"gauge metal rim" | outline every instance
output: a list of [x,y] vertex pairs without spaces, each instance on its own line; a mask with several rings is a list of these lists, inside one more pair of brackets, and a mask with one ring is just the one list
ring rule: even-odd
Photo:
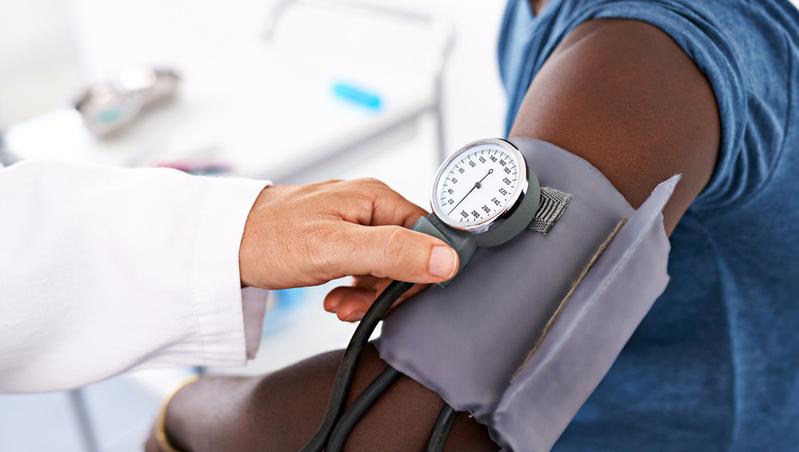
[[[465,145],[449,156],[439,168],[432,187],[430,202],[432,210],[439,219],[451,228],[476,234],[487,231],[501,219],[506,218],[510,215],[521,197],[525,196],[529,185],[526,160],[521,152],[509,141],[501,139],[481,139]],[[437,201],[438,197],[437,189],[440,179],[451,162],[470,149],[483,145],[491,145],[498,146],[510,154],[516,159],[521,183],[517,185],[508,202],[503,208],[480,223],[469,225],[461,224],[450,220]]]

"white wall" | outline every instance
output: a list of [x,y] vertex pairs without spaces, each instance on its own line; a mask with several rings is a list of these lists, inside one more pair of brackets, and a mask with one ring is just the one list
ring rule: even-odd
[[0,78],[0,130],[13,123],[42,112],[56,108],[73,91],[79,86],[79,68],[77,50],[63,0],[0,0]]

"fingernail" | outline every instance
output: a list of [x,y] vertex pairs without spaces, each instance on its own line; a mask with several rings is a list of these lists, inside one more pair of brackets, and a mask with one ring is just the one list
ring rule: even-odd
[[352,322],[356,321],[360,321],[363,317],[365,312],[361,311],[353,311],[346,319],[346,320]]
[[441,278],[446,278],[448,279],[454,275],[458,260],[457,254],[452,248],[445,246],[434,246],[429,259],[428,270],[431,275]]

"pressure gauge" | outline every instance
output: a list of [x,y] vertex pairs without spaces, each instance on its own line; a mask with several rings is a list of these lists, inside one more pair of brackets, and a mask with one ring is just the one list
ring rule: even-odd
[[538,207],[540,190],[537,178],[529,171],[524,157],[512,143],[499,139],[487,139],[471,143],[452,154],[444,163],[439,170],[434,183],[431,198],[432,209],[438,219],[452,229],[478,235],[483,235],[505,223],[513,223],[501,228],[502,238],[491,232],[489,243],[505,242],[523,230],[532,220]]

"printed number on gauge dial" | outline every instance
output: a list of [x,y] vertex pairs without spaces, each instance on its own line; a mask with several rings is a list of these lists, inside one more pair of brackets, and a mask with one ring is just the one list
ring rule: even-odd
[[451,160],[443,170],[438,180],[436,191],[438,210],[445,215],[444,220],[451,225],[469,228],[482,225],[492,221],[504,212],[515,202],[520,179],[520,165],[515,156],[500,146],[486,144],[482,144],[464,151]]

